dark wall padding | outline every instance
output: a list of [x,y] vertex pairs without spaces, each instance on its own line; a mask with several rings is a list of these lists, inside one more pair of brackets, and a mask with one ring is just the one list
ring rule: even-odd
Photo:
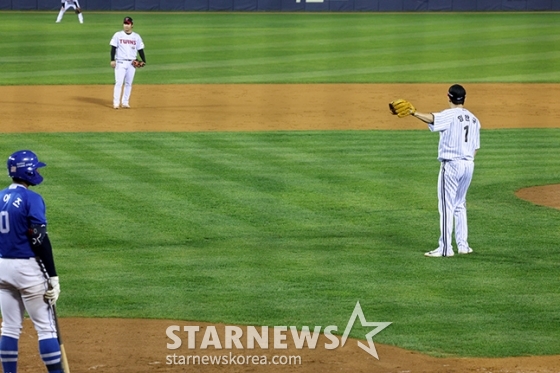
[[[144,11],[264,11],[305,12],[334,12],[338,11],[351,12],[397,12],[404,11],[408,12],[469,11],[535,11],[560,10],[560,0],[554,0],[321,0],[160,0],[80,0],[80,6],[85,10]],[[60,6],[60,0],[0,0],[0,10],[57,10]]]

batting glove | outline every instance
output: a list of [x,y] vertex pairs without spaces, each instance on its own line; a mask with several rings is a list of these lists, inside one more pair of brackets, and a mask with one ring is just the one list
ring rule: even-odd
[[49,279],[49,289],[45,294],[45,298],[51,303],[56,303],[60,293],[59,277],[58,276],[54,276]]

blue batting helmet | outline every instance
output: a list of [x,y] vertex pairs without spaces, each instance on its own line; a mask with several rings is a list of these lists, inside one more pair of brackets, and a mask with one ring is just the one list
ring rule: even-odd
[[40,174],[37,169],[41,167],[46,167],[45,163],[39,161],[37,155],[33,152],[29,150],[21,150],[10,155],[7,161],[8,174],[12,178],[16,178],[24,181],[32,185],[38,185],[43,181],[43,177]]

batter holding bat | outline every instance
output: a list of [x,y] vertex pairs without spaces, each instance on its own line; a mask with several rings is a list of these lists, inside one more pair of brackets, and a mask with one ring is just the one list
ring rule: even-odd
[[[123,30],[115,33],[110,41],[111,49],[111,66],[115,71],[115,83],[113,97],[113,108],[118,110],[121,102],[121,92],[122,94],[122,108],[130,108],[129,102],[136,68],[140,68],[145,66],[146,60],[144,52],[144,44],[140,35],[132,31],[133,25],[133,20],[129,17],[125,17],[123,21]],[[137,54],[139,54],[142,60],[137,60]],[[122,90],[124,82],[124,92]]]
[[40,355],[49,373],[62,373],[61,349],[58,339],[55,316],[53,308],[60,294],[60,285],[54,262],[52,248],[47,231],[46,209],[43,197],[29,188],[44,181],[38,168],[46,167],[45,163],[39,161],[37,155],[29,150],[21,150],[10,155],[7,161],[8,174],[12,179],[11,185],[0,191],[0,302],[2,317],[2,324],[0,342],[0,357],[4,373],[16,373],[19,354],[18,344],[25,311],[29,314],[38,335]]
[[452,240],[453,227],[455,230],[455,238],[459,254],[469,254],[473,252],[468,243],[468,233],[466,203],[466,195],[472,179],[474,168],[474,158],[480,146],[480,123],[476,116],[464,107],[466,91],[461,85],[455,84],[450,87],[447,94],[450,108],[437,113],[419,113],[411,103],[403,99],[395,100],[389,104],[391,112],[401,118],[408,116],[412,116],[428,124],[428,128],[433,132],[439,132],[440,136],[438,150],[438,159],[441,163],[438,181],[438,208],[440,215],[440,235],[438,248],[424,254],[429,257],[449,257],[454,255]]

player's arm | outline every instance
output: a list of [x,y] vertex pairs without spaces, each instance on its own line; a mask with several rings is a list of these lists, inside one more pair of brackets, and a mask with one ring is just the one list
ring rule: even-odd
[[49,277],[57,277],[57,274],[55,266],[51,243],[47,231],[46,224],[32,224],[28,231],[28,233],[33,252],[40,258],[44,265],[46,270]]
[[46,229],[46,224],[32,224],[29,230],[29,235],[32,248],[35,254],[41,261],[44,268],[48,275],[48,279],[49,287],[44,296],[49,302],[56,303],[61,291],[60,287],[59,278],[56,271],[51,244]]
[[115,59],[116,55],[116,49],[118,49],[114,46],[111,46],[110,56],[111,58],[111,66],[114,68],[116,65]]
[[139,49],[141,50],[138,50],[138,54],[139,54],[143,62],[146,63],[146,61],[145,54],[143,49]]
[[423,113],[416,111],[411,115],[418,119],[428,124],[433,124],[434,122],[434,115],[431,113]]

